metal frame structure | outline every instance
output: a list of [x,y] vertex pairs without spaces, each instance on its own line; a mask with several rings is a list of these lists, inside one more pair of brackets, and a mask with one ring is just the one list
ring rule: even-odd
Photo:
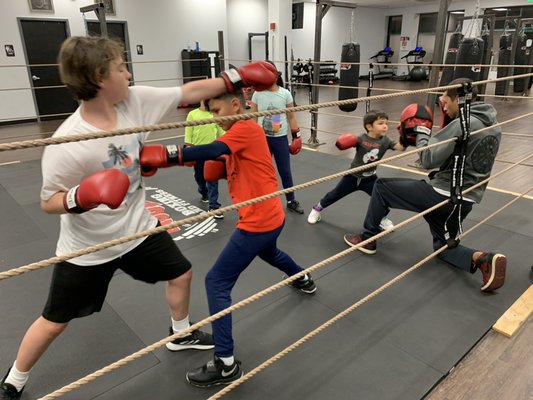
[[[357,4],[351,4],[343,2],[327,0],[316,0],[315,38],[314,45],[314,65],[312,77],[312,81],[313,85],[311,91],[310,100],[313,104],[317,104],[319,99],[319,78],[321,50],[322,26],[322,21],[325,16],[331,7],[339,7],[353,9],[357,8]],[[315,112],[311,112],[311,135],[307,143],[313,147],[320,145],[317,136],[318,114]]]
[[101,37],[108,37],[108,33],[105,14],[105,6],[103,2],[92,4],[88,6],[81,7],[80,10],[81,13],[84,14],[88,12],[94,11],[100,24],[101,30]]
[[269,35],[268,30],[267,32],[261,33],[248,33],[248,43],[249,57],[249,61],[252,61],[252,38],[255,36],[264,36],[265,38],[265,60],[269,60],[269,47],[268,43]]

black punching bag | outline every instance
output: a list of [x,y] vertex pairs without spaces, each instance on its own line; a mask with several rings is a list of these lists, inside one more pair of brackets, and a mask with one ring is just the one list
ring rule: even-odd
[[[454,32],[450,37],[448,48],[445,59],[445,64],[455,64],[458,50],[460,42],[463,38],[463,34],[460,32]],[[454,70],[455,66],[451,65],[452,66],[444,66],[439,86],[444,86],[453,80]]]
[[[490,64],[492,53],[491,49],[489,49],[489,45],[490,35],[489,33],[484,33],[481,37],[484,43],[484,47],[482,59],[482,64],[487,65],[487,66],[481,68],[479,80],[487,80],[489,72],[490,67],[488,65]],[[486,84],[478,86],[478,94],[485,94]]]
[[468,66],[463,67],[457,66],[454,71],[453,79],[462,78],[469,78],[473,81],[479,81],[480,69],[479,65],[482,63],[484,47],[484,41],[480,38],[464,38],[459,47],[456,60],[456,64],[464,64]]
[[[515,53],[515,57],[514,62],[515,65],[525,65],[527,60],[526,49],[527,51],[527,37],[524,33],[518,37],[517,46]],[[524,92],[526,85],[526,78],[519,78],[514,80],[513,91],[519,93]],[[526,68],[514,68],[514,75],[518,75],[523,74],[527,72]]]
[[[360,68],[359,64],[360,60],[360,45],[357,43],[345,43],[342,47],[340,71],[340,85],[338,99],[341,100],[353,99],[358,97],[358,91],[357,87],[359,83],[359,72]],[[357,107],[357,103],[339,106],[339,110],[347,112],[354,111]],[[358,64],[347,64],[349,63],[356,63]],[[342,87],[344,86],[351,86],[349,87]]]
[[[498,61],[498,65],[510,65],[510,60],[512,48],[513,36],[512,34],[503,34],[500,38],[499,46]],[[505,91],[506,85],[508,81],[496,81],[495,94],[498,95],[505,95]],[[509,75],[509,68],[500,66],[497,70],[497,78],[501,78]]]

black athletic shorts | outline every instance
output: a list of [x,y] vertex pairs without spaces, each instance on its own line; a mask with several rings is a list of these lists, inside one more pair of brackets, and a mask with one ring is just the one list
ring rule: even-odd
[[110,280],[118,268],[137,280],[153,284],[160,281],[168,281],[178,277],[190,270],[191,264],[182,254],[167,231],[155,235],[151,235],[134,249],[122,256],[112,261],[99,265],[81,266],[65,262],[55,264],[48,298],[42,316],[47,320],[58,323],[66,323],[72,319],[87,316],[101,310],[106,296]]

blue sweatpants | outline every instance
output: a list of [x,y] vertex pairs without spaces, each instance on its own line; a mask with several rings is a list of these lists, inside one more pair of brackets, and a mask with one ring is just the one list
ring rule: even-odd
[[[267,136],[267,141],[270,151],[274,158],[279,175],[281,179],[283,188],[289,188],[293,186],[293,181],[290,162],[289,144],[286,136]],[[295,198],[294,192],[285,194],[287,202],[293,201]]]
[[205,161],[196,161],[194,167],[194,177],[196,182],[198,186],[198,191],[202,196],[207,195],[209,200],[209,209],[217,209],[221,207],[221,205],[218,201],[218,182],[206,182],[204,178],[204,169]]
[[[390,208],[418,212],[423,211],[447,199],[447,197],[438,193],[426,181],[400,178],[381,178],[376,181],[364,223],[364,227],[361,233],[363,239],[367,239],[381,232],[379,225],[382,218],[389,213]],[[433,247],[436,251],[446,243],[444,235],[444,223],[453,210],[453,204],[449,203],[424,216],[433,237]],[[455,267],[468,272],[475,272],[471,264],[474,250],[461,245],[454,248],[449,248],[438,255],[439,258]],[[450,236],[455,237],[458,230],[457,215],[455,214],[449,221]],[[461,212],[461,222],[472,209],[473,203],[463,201]]]
[[[207,274],[205,281],[210,314],[212,315],[230,306],[232,302],[231,291],[239,276],[249,265],[256,256],[282,271],[289,277],[303,270],[292,259],[289,255],[277,248],[277,239],[281,232],[284,224],[278,228],[272,231],[261,233],[249,232],[238,229],[232,234],[229,241],[219,256],[214,265]],[[213,338],[215,343],[215,355],[219,357],[229,357],[233,355],[234,345],[232,334],[232,316],[228,314],[212,323]]]
[[350,174],[350,175],[343,176],[335,188],[330,191],[320,200],[320,204],[323,209],[327,207],[348,195],[356,191],[360,190],[365,192],[369,195],[371,195],[377,176],[375,175],[364,178],[358,178]]

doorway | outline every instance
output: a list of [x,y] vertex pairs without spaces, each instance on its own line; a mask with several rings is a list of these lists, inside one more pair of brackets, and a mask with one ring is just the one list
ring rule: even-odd
[[78,104],[60,80],[57,62],[60,46],[69,35],[67,20],[39,19],[33,19],[19,18],[18,20],[23,42],[27,66],[37,113],[37,121],[64,119],[77,109]]
[[[129,72],[132,74],[132,82],[134,81],[133,76],[133,70],[131,62],[130,50],[128,33],[127,26],[127,22],[113,21],[106,21],[107,29],[109,38],[114,39],[122,43],[124,48],[124,52],[123,57]],[[86,21],[86,30],[88,36],[101,36],[101,27],[99,21]]]

